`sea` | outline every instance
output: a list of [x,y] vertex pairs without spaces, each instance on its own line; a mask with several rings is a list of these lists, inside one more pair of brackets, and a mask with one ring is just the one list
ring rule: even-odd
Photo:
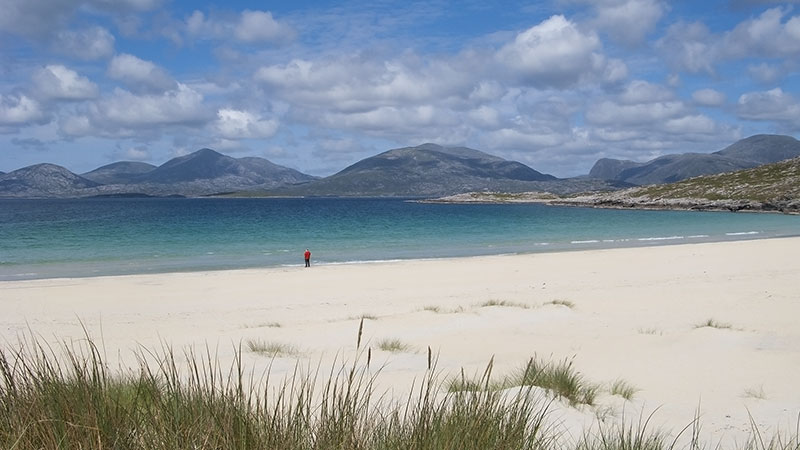
[[306,247],[312,252],[312,264],[359,264],[401,260],[548,252],[772,238],[800,235],[800,216],[757,213],[623,210],[549,206],[540,204],[430,204],[395,198],[99,198],[44,200],[0,199],[0,280],[16,280],[272,267],[301,267]]

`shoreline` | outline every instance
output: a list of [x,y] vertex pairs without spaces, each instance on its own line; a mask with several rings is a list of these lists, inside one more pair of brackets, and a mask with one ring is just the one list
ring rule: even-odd
[[[224,369],[234,360],[237,345],[243,346],[243,363],[257,375],[268,369],[274,378],[291,374],[297,364],[328,368],[331,362],[354,358],[359,321],[364,320],[364,345],[371,349],[374,365],[383,367],[379,386],[401,395],[425,371],[428,346],[438,357],[438,369],[447,376],[480,373],[491,359],[498,378],[511,373],[533,356],[556,362],[570,360],[587,381],[604,387],[621,378],[637,389],[632,400],[625,400],[603,387],[596,406],[575,408],[557,401],[555,414],[572,431],[591,425],[602,414],[608,421],[657,411],[653,425],[677,432],[691,421],[698,404],[701,411],[704,443],[739,441],[750,430],[749,413],[763,431],[792,430],[800,411],[800,393],[796,389],[796,370],[800,365],[800,334],[795,319],[800,316],[800,298],[795,279],[800,270],[800,237],[546,253],[411,260],[373,264],[348,264],[299,267],[0,282],[0,297],[5,311],[0,323],[4,349],[31,333],[51,343],[80,341],[90,335],[111,355],[110,367],[126,367],[134,362],[131,353],[138,348],[212,349]],[[297,353],[273,358],[246,350],[249,341],[292,345]],[[381,343],[394,338],[409,347],[400,351],[382,350]]]
[[[621,249],[632,249],[654,247],[766,240],[800,238],[800,233],[793,235],[768,235],[760,236],[761,232],[755,231],[743,231],[739,232],[727,232],[724,236],[694,235],[653,236],[616,239],[601,239],[575,240],[569,242],[555,243],[546,242],[533,244],[531,249],[515,252],[487,253],[422,257],[396,258],[367,260],[363,259],[339,261],[333,260],[316,260],[311,263],[315,266],[356,266],[360,265],[433,261],[467,258],[537,255]],[[277,270],[299,268],[303,266],[302,262],[294,264],[285,263],[268,265],[254,263],[249,265],[225,267],[199,267],[195,268],[179,267],[168,269],[134,270],[136,269],[110,271],[105,273],[100,272],[96,263],[89,265],[85,263],[68,263],[63,266],[78,267],[85,271],[87,266],[92,268],[89,273],[78,275],[70,273],[68,269],[46,269],[44,274],[37,272],[24,272],[17,274],[0,274],[0,283],[8,282],[63,279],[87,279],[101,277],[115,277],[169,274],[186,274],[210,272],[226,272],[244,270]],[[47,267],[45,264],[37,267]]]

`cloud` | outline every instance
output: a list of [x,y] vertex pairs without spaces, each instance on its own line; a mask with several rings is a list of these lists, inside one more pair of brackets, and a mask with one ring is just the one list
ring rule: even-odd
[[[46,39],[55,35],[59,35],[59,40],[65,37],[86,43],[87,37],[65,35],[61,35],[75,15],[80,11],[87,12],[94,10],[114,14],[126,13],[132,11],[144,11],[156,9],[162,4],[163,0],[14,0],[3,0],[1,5],[2,9],[0,16],[0,30],[33,39]],[[71,32],[80,34],[83,32]]]
[[692,94],[692,98],[695,103],[700,106],[718,107],[724,105],[726,100],[725,94],[716,90],[707,88],[695,91]]
[[791,10],[787,8],[773,8],[765,11],[756,18],[742,22],[731,31],[725,34],[721,43],[725,56],[732,59],[737,59],[751,57],[791,57],[800,55],[800,16],[793,16],[784,23],[783,19]]
[[357,55],[352,55],[333,60],[312,61],[296,59],[284,65],[265,66],[258,69],[254,76],[255,80],[270,89],[272,93],[297,105],[306,107],[331,109],[340,112],[362,113],[381,107],[395,107],[426,104],[445,100],[450,97],[466,97],[474,88],[475,80],[469,72],[458,70],[446,62],[432,62],[427,65],[411,55],[407,58],[383,61]]
[[31,38],[40,38],[49,35],[55,30],[60,29],[77,8],[79,2],[72,0],[4,0],[2,4],[3,11],[0,15],[0,30],[11,33]]
[[685,70],[691,73],[705,73],[711,75],[715,73],[714,66],[718,57],[718,51],[714,45],[714,40],[710,31],[705,25],[699,22],[692,23],[679,23],[671,25],[664,36],[656,42],[656,47],[661,53],[667,63],[675,70]]
[[235,29],[235,35],[238,40],[245,42],[268,42],[286,39],[292,37],[294,33],[291,28],[274,20],[271,12],[245,10],[241,14],[241,18]]
[[773,8],[765,11],[757,17],[742,22],[726,33],[714,34],[701,22],[672,24],[665,35],[657,41],[656,46],[673,69],[715,75],[715,67],[719,62],[740,60],[751,58],[797,58],[800,54],[800,16],[793,16],[785,20],[791,8]]
[[23,148],[27,150],[42,151],[48,150],[47,144],[40,140],[35,138],[12,138],[11,140],[12,144]]
[[116,161],[122,160],[129,161],[151,161],[151,154],[148,148],[144,146],[137,146],[135,147],[130,147],[123,149],[119,149],[114,151],[113,158]]
[[747,71],[750,77],[756,81],[763,84],[770,84],[776,82],[784,76],[784,72],[782,68],[765,63],[761,63],[759,64],[752,64],[747,66]]
[[238,110],[225,108],[218,111],[215,127],[221,137],[232,140],[248,138],[266,138],[274,135],[278,127],[278,122],[270,119],[263,119],[257,115],[247,111]]
[[140,92],[148,92],[157,93],[176,88],[177,84],[167,73],[167,72],[150,61],[146,61],[129,54],[121,54],[116,56],[111,61],[107,73],[110,78],[121,81],[134,90]]
[[59,53],[68,55],[79,59],[88,61],[106,58],[112,55],[114,51],[115,37],[105,28],[98,26],[76,31],[68,30],[62,31],[57,34],[57,40],[52,44]]
[[280,43],[294,39],[296,32],[289,25],[275,20],[270,12],[246,10],[235,16],[223,15],[206,16],[203,12],[196,10],[186,19],[185,25],[187,34],[198,39],[209,39],[226,40],[232,38],[243,43]]
[[795,97],[779,88],[776,88],[768,91],[752,92],[741,95],[738,100],[737,109],[738,116],[743,119],[761,121],[774,121],[780,123],[794,131],[800,130],[800,103]]
[[98,93],[98,86],[85,77],[81,76],[76,72],[62,65],[48,65],[35,72],[32,78],[37,95],[45,99],[66,100],[84,100],[97,97]]
[[498,63],[508,70],[522,84],[543,88],[552,87],[563,88],[573,85],[585,74],[594,72],[597,68],[595,53],[601,46],[599,38],[592,32],[584,33],[572,22],[561,15],[556,15],[518,34],[514,40],[501,48],[495,56]]
[[136,94],[117,87],[110,95],[89,104],[86,111],[82,114],[62,118],[59,124],[60,131],[69,136],[85,136],[126,137],[157,133],[168,127],[179,126],[201,127],[212,119],[212,114],[203,102],[203,96],[185,85],[179,83],[176,89],[157,94]]
[[6,96],[0,95],[0,127],[17,127],[45,123],[49,121],[49,117],[44,111],[39,102],[23,94]]
[[653,31],[668,8],[665,2],[658,0],[605,0],[601,1],[593,0],[587,3],[595,6],[596,16],[591,22],[595,27],[605,32],[612,38],[617,41],[630,46],[641,44],[649,33]]

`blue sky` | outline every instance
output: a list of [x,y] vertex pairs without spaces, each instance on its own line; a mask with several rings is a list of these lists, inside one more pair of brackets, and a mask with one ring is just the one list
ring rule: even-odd
[[744,137],[760,133],[800,135],[800,0],[779,2],[752,0],[684,1],[639,0],[461,1],[400,2],[375,0],[365,1],[215,2],[164,0],[0,0],[0,172],[48,161],[81,173],[115,161],[134,160],[157,164],[207,146],[234,157],[257,156],[315,175],[329,175],[365,157],[393,148],[430,142],[470,147],[525,163],[536,169],[562,177],[586,174],[598,158],[609,157],[644,161],[667,153],[716,151]]

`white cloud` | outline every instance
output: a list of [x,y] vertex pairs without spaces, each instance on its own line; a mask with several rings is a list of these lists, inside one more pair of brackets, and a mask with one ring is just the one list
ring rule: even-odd
[[62,116],[59,120],[59,130],[62,135],[71,136],[86,136],[94,134],[101,135],[105,133],[94,133],[93,127],[88,116],[83,115],[78,115],[74,116]]
[[57,39],[53,44],[58,52],[84,60],[94,60],[106,58],[112,55],[114,50],[115,40],[114,36],[106,29],[99,26],[98,26],[75,31],[71,30],[60,31],[57,35]]
[[632,80],[625,88],[618,98],[621,103],[628,104],[635,104],[659,102],[674,100],[675,96],[672,91],[663,86],[642,80]]
[[178,84],[178,88],[159,95],[137,95],[121,89],[116,89],[111,97],[103,100],[96,104],[98,116],[123,127],[135,127],[178,124],[196,124],[204,122],[208,117],[207,109],[203,103],[202,95],[182,84]]
[[0,14],[0,30],[28,37],[37,38],[46,36],[62,26],[77,7],[77,2],[73,0],[2,0],[2,14]]
[[747,70],[749,76],[758,82],[764,84],[768,84],[773,83],[782,78],[784,74],[782,69],[779,67],[765,63],[758,64],[754,64],[748,65]]
[[782,20],[791,9],[773,8],[765,11],[758,17],[741,23],[723,37],[722,44],[725,55],[731,58],[762,57],[788,57],[800,55],[800,16],[794,16],[783,24]]
[[174,88],[178,85],[163,69],[150,62],[129,54],[122,54],[114,56],[109,65],[108,72],[109,77],[123,82],[131,88],[138,91],[163,92]]
[[677,70],[685,70],[692,73],[705,73],[713,75],[715,73],[714,66],[718,58],[717,51],[714,47],[714,40],[710,31],[704,24],[696,22],[694,23],[679,23],[671,25],[664,36],[657,41],[656,48],[660,50],[667,63]]
[[739,117],[745,119],[763,121],[775,121],[783,124],[795,130],[800,130],[800,102],[789,93],[785,92],[780,88],[776,88],[768,91],[756,92],[752,92],[741,95],[738,101],[737,110]]
[[147,147],[141,146],[135,147],[129,147],[123,150],[121,149],[114,152],[114,160],[139,161],[151,161],[151,154]]
[[715,75],[715,67],[719,62],[752,58],[797,58],[800,54],[800,16],[793,16],[784,21],[791,8],[773,8],[765,11],[758,17],[744,21],[727,32],[716,34],[711,33],[707,26],[700,22],[675,24],[669,27],[668,31],[656,44],[667,61],[674,69]]
[[37,95],[47,99],[66,100],[82,100],[94,98],[98,95],[98,86],[85,77],[80,75],[76,72],[62,65],[49,65],[35,72],[33,76],[34,85]]
[[248,10],[242,11],[238,16],[224,15],[207,16],[202,12],[196,9],[186,20],[186,31],[189,35],[199,39],[213,39],[226,40],[232,38],[241,42],[249,43],[266,42],[276,43],[292,40],[296,33],[289,25],[275,20],[270,11],[256,11]]
[[274,94],[298,106],[330,109],[341,112],[361,113],[387,106],[422,105],[445,100],[451,96],[466,97],[474,88],[475,81],[469,73],[457,70],[446,63],[433,63],[426,65],[412,59],[408,62],[402,60],[380,61],[353,55],[336,60],[314,61],[295,59],[286,64],[261,67],[254,76],[255,80],[270,88]]
[[649,33],[653,30],[668,8],[665,2],[658,0],[606,0],[600,1],[595,0],[586,3],[594,5],[596,12],[596,17],[591,23],[619,42],[629,45],[639,45]]
[[37,101],[22,94],[14,96],[4,96],[0,95],[0,126],[7,127],[25,126],[48,121],[48,117],[45,113],[41,106]]
[[245,10],[241,14],[240,20],[236,27],[235,32],[236,38],[244,42],[274,41],[286,39],[292,37],[294,33],[292,29],[286,25],[280,23],[275,20],[270,12]]
[[717,127],[715,122],[707,116],[696,114],[694,115],[687,115],[666,120],[662,128],[664,131],[679,135],[696,134],[704,134],[708,135],[717,133]]
[[572,22],[561,15],[556,15],[518,34],[513,41],[503,46],[496,54],[497,61],[511,72],[520,83],[537,87],[567,87],[574,84],[584,75],[596,70],[595,51],[601,47],[599,38],[592,32],[584,33]]
[[713,89],[706,88],[707,89],[698,90],[692,93],[692,98],[695,103],[701,106],[707,106],[716,107],[724,105],[727,97],[723,93]]
[[656,124],[679,116],[685,113],[684,105],[680,101],[660,102],[637,104],[621,104],[609,100],[605,100],[591,105],[586,113],[587,120],[593,125],[612,125],[623,126]]
[[[76,12],[82,9],[86,11],[99,10],[115,14],[124,13],[132,11],[144,11],[156,9],[162,4],[163,0],[3,0],[0,4],[0,30],[30,38],[38,39],[50,37],[60,34],[65,29]],[[72,32],[59,36],[59,40],[65,37],[76,42],[90,43],[94,31]],[[90,49],[89,53],[95,52],[99,49]]]
[[225,108],[218,111],[215,127],[218,132],[223,138],[232,140],[248,138],[266,138],[274,135],[278,127],[278,122],[271,119],[263,119],[259,116],[250,112],[233,109]]
[[68,117],[62,117],[59,123],[61,133],[72,136],[84,136],[125,137],[157,134],[166,128],[176,126],[201,127],[212,119],[212,114],[203,102],[203,96],[185,85],[179,83],[176,89],[158,94],[137,94],[118,88],[111,94],[89,104],[85,113]]

